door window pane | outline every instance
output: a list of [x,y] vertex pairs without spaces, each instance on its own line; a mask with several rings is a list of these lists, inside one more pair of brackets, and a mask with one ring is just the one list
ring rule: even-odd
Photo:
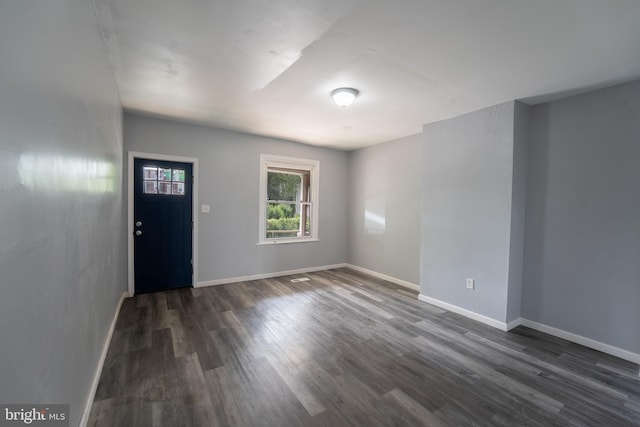
[[158,168],[156,167],[145,166],[144,169],[144,180],[157,180],[157,176]]
[[164,168],[152,166],[144,166],[144,185],[143,192],[146,194],[153,194],[176,195],[181,196],[185,194],[185,169],[180,169]]
[[172,181],[177,182],[184,182],[185,180],[185,171],[181,169],[173,169],[172,180]]
[[184,195],[184,183],[179,183],[175,182],[173,183],[172,184],[172,194],[175,195]]
[[158,193],[161,194],[171,194],[171,183],[165,182],[159,182],[158,185]]
[[147,194],[157,194],[157,181],[153,180],[155,181],[144,181],[144,193]]
[[172,171],[172,169],[168,168],[158,168],[158,181],[171,181]]

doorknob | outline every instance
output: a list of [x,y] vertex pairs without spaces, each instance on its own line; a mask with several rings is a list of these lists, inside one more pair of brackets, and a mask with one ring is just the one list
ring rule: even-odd
[[142,226],[142,222],[141,221],[137,221],[135,224],[136,227],[140,227]]
[[136,230],[135,233],[136,236],[139,236],[143,234],[141,230]]

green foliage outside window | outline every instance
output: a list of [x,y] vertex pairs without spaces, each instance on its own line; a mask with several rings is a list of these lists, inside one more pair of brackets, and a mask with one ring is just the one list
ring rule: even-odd
[[[297,237],[300,226],[300,213],[296,211],[296,203],[267,203],[267,238]],[[268,199],[272,201],[284,201],[299,202],[301,189],[302,180],[301,176],[289,173],[269,172],[267,176],[267,191]],[[305,224],[307,234],[309,231],[309,223]]]
[[292,205],[286,204],[268,204],[267,218],[269,219],[294,218],[294,209]]
[[[300,219],[300,215],[294,215],[294,206],[287,204],[268,204],[267,221],[267,238],[282,237],[296,237],[299,229]],[[282,232],[286,230],[290,232]]]
[[291,201],[295,201],[301,184],[301,177],[297,175],[285,173],[269,172],[267,178],[267,194],[269,200]]

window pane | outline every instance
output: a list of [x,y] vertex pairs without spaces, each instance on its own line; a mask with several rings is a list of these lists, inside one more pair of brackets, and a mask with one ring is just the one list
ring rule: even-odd
[[157,183],[154,179],[154,181],[144,181],[144,185],[143,189],[145,194],[157,194]]
[[301,204],[267,203],[267,210],[266,239],[279,238],[298,237],[300,228],[300,216]]
[[147,180],[156,180],[157,178],[157,174],[158,168],[156,167],[148,166],[144,166],[143,170],[144,172],[144,179]]
[[161,194],[171,194],[171,183],[167,182],[159,182],[158,185],[158,193]]
[[274,243],[292,243],[298,241],[311,241],[317,238],[317,202],[319,161],[261,154],[260,175],[260,225],[259,244]]
[[166,169],[162,168],[158,168],[158,181],[171,181],[172,171],[170,168]]
[[146,194],[152,194],[185,195],[185,170],[183,169],[160,168],[153,166],[144,166],[143,172],[144,180],[143,192]]
[[301,206],[301,214],[302,224],[301,229],[303,234],[302,235],[307,237],[311,236],[311,204],[305,204]]
[[184,195],[184,185],[186,184],[182,183],[181,183],[176,182],[172,183],[172,194],[175,195]]
[[181,169],[173,169],[172,180],[172,181],[177,182],[184,182],[185,180],[185,171]]
[[269,171],[267,177],[267,196],[268,200],[279,201],[301,201],[303,196],[302,191],[302,179],[301,175]]

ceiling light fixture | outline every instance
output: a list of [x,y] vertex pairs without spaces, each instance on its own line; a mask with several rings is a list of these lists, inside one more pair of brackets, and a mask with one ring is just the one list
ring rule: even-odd
[[337,105],[342,107],[346,107],[352,104],[356,97],[358,96],[359,92],[358,90],[351,88],[344,87],[342,88],[338,88],[332,91],[331,95],[334,101]]

